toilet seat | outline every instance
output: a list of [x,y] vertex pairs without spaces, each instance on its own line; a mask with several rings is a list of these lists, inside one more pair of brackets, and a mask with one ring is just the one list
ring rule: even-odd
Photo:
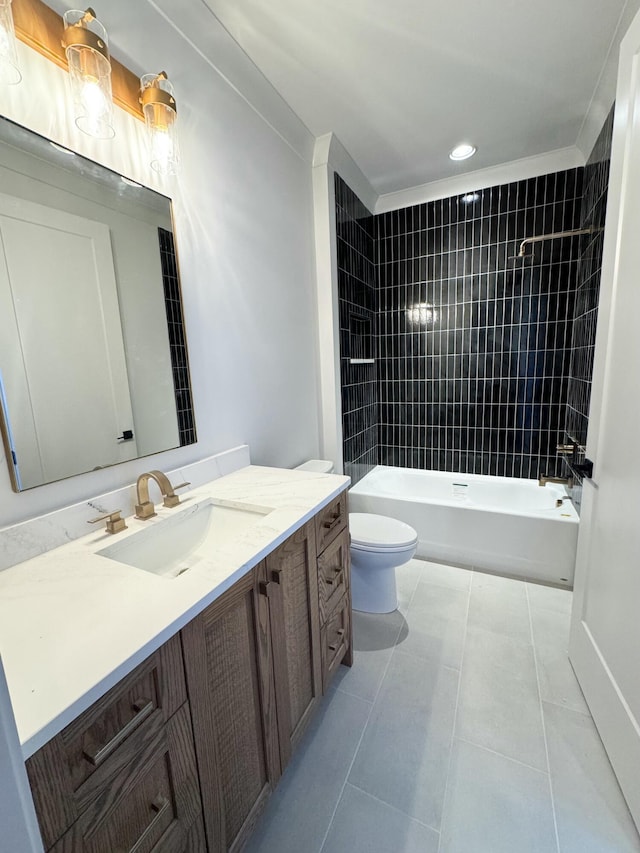
[[369,513],[349,513],[349,527],[351,535],[351,548],[361,551],[393,553],[410,549],[416,546],[418,539],[416,532],[410,525],[396,519]]

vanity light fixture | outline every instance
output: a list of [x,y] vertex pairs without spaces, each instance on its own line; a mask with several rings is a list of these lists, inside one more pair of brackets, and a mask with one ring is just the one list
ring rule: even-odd
[[468,143],[462,143],[453,148],[449,155],[450,160],[459,161],[465,160],[473,156],[476,152],[476,147]]
[[0,0],[0,83],[12,85],[20,82],[22,77],[18,63],[15,32],[11,4],[11,0]]
[[108,38],[104,26],[97,20],[93,9],[89,8],[85,11],[69,10],[63,15],[64,25],[63,47],[65,51],[76,110],[76,124],[80,130],[93,137],[103,139],[111,139],[115,134],[113,123],[113,103],[111,81],[111,66],[108,47]]
[[177,110],[173,87],[167,78],[166,71],[158,74],[144,74],[140,80],[140,100],[148,133],[151,156],[151,167],[162,175],[172,175],[176,173],[179,161],[178,139],[176,130]]

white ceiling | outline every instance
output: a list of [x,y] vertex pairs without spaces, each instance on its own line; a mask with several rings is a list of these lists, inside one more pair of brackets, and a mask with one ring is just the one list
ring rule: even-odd
[[[378,193],[386,193],[575,145],[614,37],[626,0],[411,0],[204,0],[226,29],[316,137],[334,131]],[[477,155],[464,163],[452,163],[447,152],[460,141],[470,141],[478,147]]]

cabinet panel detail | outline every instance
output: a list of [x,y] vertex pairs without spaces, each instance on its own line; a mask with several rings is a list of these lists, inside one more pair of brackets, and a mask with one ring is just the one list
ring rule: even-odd
[[45,846],[50,847],[71,825],[104,784],[117,775],[130,760],[132,750],[152,738],[186,700],[186,691],[181,649],[178,637],[174,637],[127,676],[28,760],[26,764]]
[[351,640],[350,602],[346,595],[340,603],[335,613],[322,628],[322,664],[323,690],[325,693],[338,667],[347,654]]
[[238,850],[250,832],[257,815],[280,773],[277,750],[272,742],[275,737],[275,717],[272,707],[274,689],[262,669],[269,666],[267,626],[259,611],[258,584],[264,581],[264,565],[239,582],[184,629],[182,633],[197,752],[201,776],[206,828],[210,850]]
[[202,818],[189,709],[186,703],[140,751],[130,756],[130,762],[102,790],[67,833],[53,848],[53,853],[157,853],[168,851],[186,851],[192,825]]
[[274,665],[278,725],[282,768],[286,765],[309,720],[321,692],[321,676],[318,589],[315,527],[313,519],[267,557],[267,573],[276,590],[270,597],[270,615]]
[[318,576],[320,619],[322,624],[331,615],[350,586],[350,552],[349,531],[345,528],[318,558]]
[[345,491],[318,513],[315,518],[317,549],[317,553],[321,553],[334,538],[347,527],[348,519],[348,503],[347,492]]

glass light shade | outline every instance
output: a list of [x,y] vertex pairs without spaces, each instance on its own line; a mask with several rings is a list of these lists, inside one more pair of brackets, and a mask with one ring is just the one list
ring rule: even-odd
[[0,84],[18,84],[22,78],[18,63],[15,32],[11,8],[11,0],[0,0]]
[[149,140],[151,165],[154,170],[163,175],[171,175],[176,173],[179,165],[179,151],[177,131],[177,114],[173,87],[163,74],[148,74],[141,76],[141,102]]
[[113,106],[111,80],[111,67],[109,58],[107,33],[102,24],[87,12],[76,10],[70,10],[64,14],[65,33],[64,42],[76,113],[75,122],[79,129],[93,137],[103,139],[112,138],[115,134],[113,126]]

